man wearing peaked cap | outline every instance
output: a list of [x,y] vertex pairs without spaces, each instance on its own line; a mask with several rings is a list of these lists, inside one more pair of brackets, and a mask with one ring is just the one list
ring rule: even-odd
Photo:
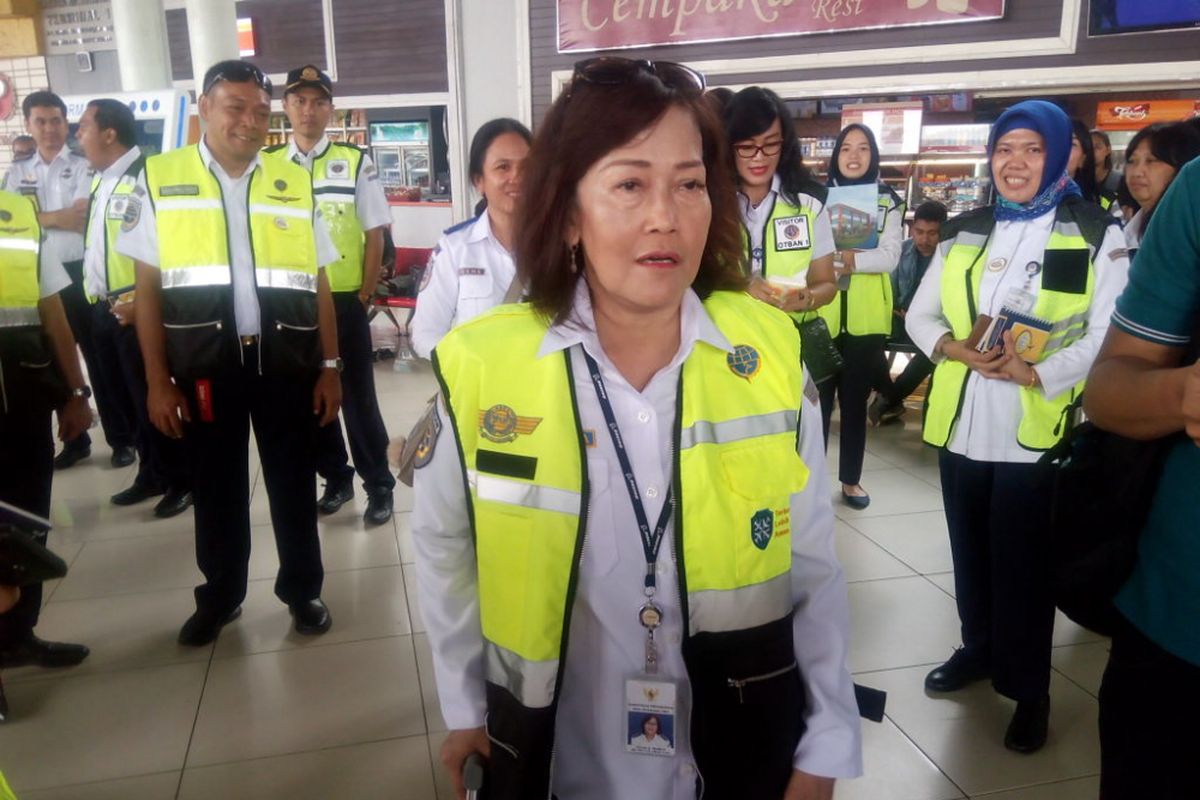
[[332,85],[327,74],[310,64],[289,71],[282,104],[292,126],[290,143],[268,148],[266,156],[299,164],[312,174],[314,195],[340,255],[327,269],[336,310],[339,346],[345,367],[342,373],[343,413],[349,440],[349,453],[338,421],[319,430],[317,442],[317,471],[326,483],[317,507],[321,513],[332,514],[353,497],[354,471],[362,478],[368,501],[363,520],[369,525],[385,524],[392,517],[394,478],[389,469],[386,454],[388,436],[377,401],[373,372],[372,348],[367,309],[379,278],[385,232],[391,221],[390,209],[371,158],[353,144],[331,141],[325,133],[333,112]]

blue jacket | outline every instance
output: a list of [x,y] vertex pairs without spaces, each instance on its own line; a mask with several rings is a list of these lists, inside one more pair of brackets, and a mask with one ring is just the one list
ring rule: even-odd
[[891,274],[891,279],[893,287],[894,308],[907,310],[923,277],[932,258],[923,258],[917,250],[912,239],[906,239],[902,245],[902,250],[898,266]]

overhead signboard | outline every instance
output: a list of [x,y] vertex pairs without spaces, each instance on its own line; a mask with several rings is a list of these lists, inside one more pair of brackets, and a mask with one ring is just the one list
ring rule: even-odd
[[1158,122],[1176,122],[1200,115],[1200,100],[1158,100],[1104,101],[1097,104],[1097,127],[1104,130],[1138,130],[1147,125]]
[[558,52],[581,52],[623,48],[785,36],[869,29],[970,22],[1004,18],[1005,0],[558,0]]

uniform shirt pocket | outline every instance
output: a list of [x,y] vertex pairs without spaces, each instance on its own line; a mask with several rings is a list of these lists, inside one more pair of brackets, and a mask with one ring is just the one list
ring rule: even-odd
[[460,323],[479,315],[491,308],[495,304],[493,300],[493,287],[491,277],[485,269],[472,267],[459,267],[458,272],[459,287],[458,316],[456,322]]

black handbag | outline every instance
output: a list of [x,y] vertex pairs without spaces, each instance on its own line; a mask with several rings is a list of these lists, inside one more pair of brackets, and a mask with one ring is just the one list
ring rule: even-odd
[[818,316],[804,322],[796,323],[801,339],[801,358],[805,368],[815,383],[819,384],[837,375],[844,366],[844,359],[834,340],[824,319]]
[[28,533],[11,527],[0,527],[0,585],[13,586],[27,586],[45,581],[65,577],[67,570],[67,565],[64,560],[49,550]]

